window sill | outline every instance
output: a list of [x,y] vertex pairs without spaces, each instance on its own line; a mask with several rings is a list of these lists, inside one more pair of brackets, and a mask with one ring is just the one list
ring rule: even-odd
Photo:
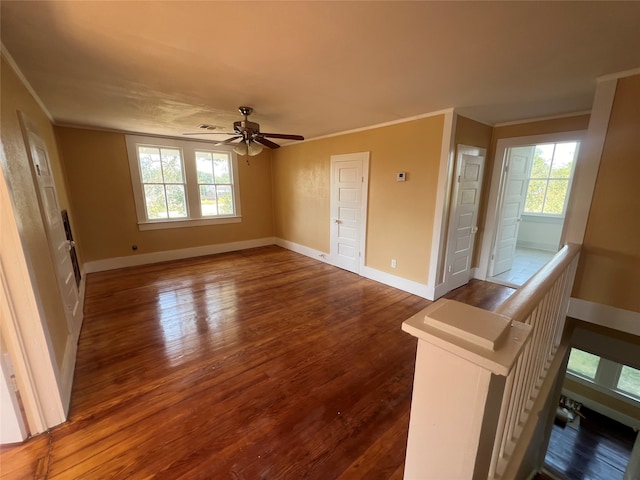
[[233,216],[229,217],[208,218],[198,219],[182,219],[167,221],[139,222],[137,227],[141,231],[180,228],[200,226],[236,223],[241,223],[243,217],[239,216]]
[[584,377],[575,374],[567,370],[566,375],[572,380],[589,388],[617,399],[623,402],[636,407],[640,406],[640,400],[626,393],[616,389],[608,388]]

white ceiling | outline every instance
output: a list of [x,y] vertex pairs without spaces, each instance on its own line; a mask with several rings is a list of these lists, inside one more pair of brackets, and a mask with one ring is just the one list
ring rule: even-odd
[[1,1],[1,41],[57,123],[150,133],[175,135],[196,130],[201,122],[228,128],[240,117],[236,107],[248,104],[256,109],[251,119],[260,123],[262,131],[299,134],[312,138],[455,107],[462,113],[489,124],[590,110],[598,76],[640,67],[640,2],[269,2],[163,2],[148,1],[60,2]]

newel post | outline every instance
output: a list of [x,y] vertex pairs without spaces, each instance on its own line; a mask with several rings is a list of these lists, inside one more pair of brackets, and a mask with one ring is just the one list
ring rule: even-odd
[[438,479],[487,479],[506,379],[531,332],[531,326],[512,321],[507,317],[454,301],[441,299],[407,320],[402,325],[403,330],[418,338],[418,342],[404,477],[405,480]]

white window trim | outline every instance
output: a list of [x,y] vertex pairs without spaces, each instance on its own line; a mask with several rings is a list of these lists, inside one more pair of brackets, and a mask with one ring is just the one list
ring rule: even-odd
[[640,404],[640,398],[618,389],[617,386],[622,369],[622,365],[618,363],[599,356],[600,360],[596,372],[594,380],[582,375],[575,371],[571,370],[567,367],[566,374],[573,380],[589,387],[595,390],[619,399],[629,404],[637,406]]
[[[583,140],[581,139],[577,139],[575,140],[547,142],[535,143],[534,146],[551,143],[555,144],[576,142],[577,143],[572,162],[571,170],[568,179],[568,183],[565,195],[564,204],[561,214],[540,212],[531,212],[523,211],[523,215],[534,216],[551,219],[555,218],[564,220],[567,213],[569,199],[572,187],[576,165],[579,153]],[[549,180],[565,180],[564,178],[554,177],[532,178],[530,170],[527,182],[527,197],[529,187],[528,183],[532,180],[545,180],[547,183],[547,188]],[[546,202],[547,190],[545,190],[545,199],[544,197],[543,206]]]
[[[237,160],[237,156],[230,146],[215,146],[211,143],[170,138],[134,135],[126,135],[126,141],[138,226],[139,230],[149,230],[166,229],[219,224],[238,223],[242,221]],[[173,147],[181,150],[185,179],[188,218],[182,218],[151,220],[147,219],[137,152],[137,145],[147,145],[157,147]],[[234,203],[235,211],[233,215],[210,217],[202,217],[200,211],[198,186],[195,156],[195,151],[224,151],[230,154],[232,172]]]

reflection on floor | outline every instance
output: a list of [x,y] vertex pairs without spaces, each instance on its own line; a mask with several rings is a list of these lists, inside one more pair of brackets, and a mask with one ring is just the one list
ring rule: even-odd
[[517,247],[512,268],[509,270],[491,278],[488,280],[511,286],[521,286],[554,256],[554,252],[540,250],[528,248]]
[[585,415],[576,428],[554,425],[545,459],[545,468],[556,478],[564,480],[600,479],[605,480],[622,480],[628,463],[635,439],[636,433],[630,428],[584,407],[581,412]]

